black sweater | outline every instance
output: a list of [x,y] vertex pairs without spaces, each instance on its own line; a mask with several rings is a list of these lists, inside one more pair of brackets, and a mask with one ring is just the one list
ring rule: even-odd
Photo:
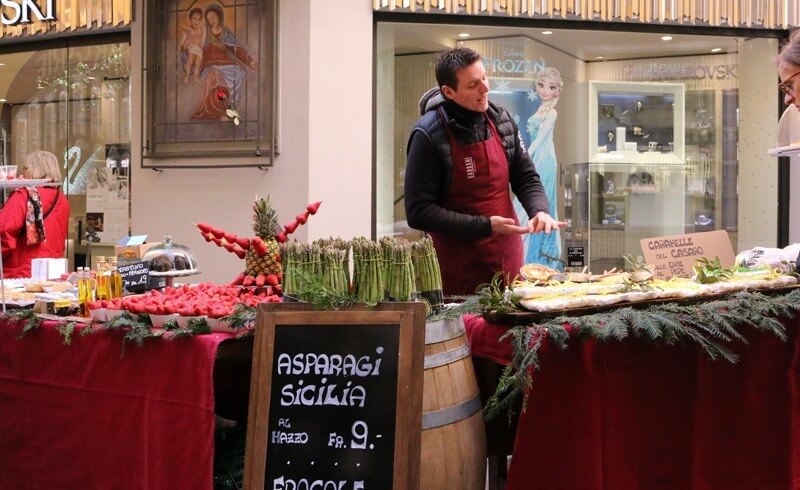
[[[488,216],[472,215],[451,211],[440,206],[452,182],[452,157],[449,144],[448,134],[436,113],[436,106],[443,106],[448,125],[455,135],[459,144],[471,144],[487,140],[491,135],[483,113],[468,110],[449,100],[443,102],[440,96],[437,100],[427,101],[424,114],[412,130],[407,148],[407,165],[405,175],[405,205],[408,224],[413,228],[429,232],[445,234],[465,240],[475,240],[491,235],[491,224]],[[541,211],[549,212],[549,204],[539,176],[530,158],[522,144],[517,126],[504,108],[491,104],[487,114],[494,122],[504,146],[509,165],[509,179],[512,189],[530,217]]]

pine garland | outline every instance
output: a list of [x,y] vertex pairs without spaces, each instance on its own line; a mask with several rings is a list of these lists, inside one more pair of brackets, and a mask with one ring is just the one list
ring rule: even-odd
[[[499,341],[510,340],[513,352],[511,361],[504,370],[495,393],[488,401],[484,411],[485,418],[490,419],[505,411],[512,417],[521,398],[522,410],[526,408],[528,391],[532,384],[531,372],[540,369],[538,352],[545,338],[563,350],[567,348],[569,337],[602,341],[621,341],[631,336],[650,340],[655,343],[670,345],[687,341],[697,343],[712,360],[723,359],[735,364],[739,358],[727,347],[734,343],[749,343],[742,329],[748,327],[773,334],[783,341],[787,340],[786,330],[780,319],[793,318],[800,309],[800,289],[793,289],[787,294],[770,295],[759,292],[738,292],[723,299],[683,304],[672,302],[649,306],[644,308],[624,307],[600,313],[578,316],[560,316],[546,320],[541,323],[511,328]],[[504,304],[497,299],[497,291],[489,288],[484,295],[487,300],[484,304]],[[568,323],[572,329],[571,335],[565,328]]]

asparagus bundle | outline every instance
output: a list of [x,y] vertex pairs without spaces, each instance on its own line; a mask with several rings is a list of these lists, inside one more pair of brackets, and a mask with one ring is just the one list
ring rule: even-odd
[[321,252],[319,249],[308,244],[296,242],[287,242],[282,249],[282,260],[285,267],[283,279],[284,282],[283,287],[284,294],[289,295],[302,300],[307,300],[308,295],[306,292],[311,285],[308,283],[321,280],[322,274]]
[[416,283],[421,296],[425,298],[431,304],[434,309],[442,305],[443,301],[442,284],[441,274],[436,251],[433,245],[432,240],[429,236],[425,236],[412,244],[414,269],[416,273]]
[[380,244],[361,238],[357,238],[352,241],[353,259],[354,264],[353,277],[353,284],[354,294],[362,301],[369,304],[374,304],[383,299],[384,293],[384,282],[382,262],[383,260],[383,254]]
[[349,292],[349,286],[351,281],[349,264],[350,246],[349,242],[338,237],[330,237],[326,239],[319,239],[314,242],[314,245],[322,249],[329,247],[344,252],[344,257],[342,261],[342,267],[345,278],[345,284],[348,286],[345,292]]
[[412,261],[412,248],[410,244],[404,240],[398,240],[392,242],[390,249],[391,261],[389,268],[389,273],[386,282],[388,294],[388,299],[396,301],[411,301],[416,289],[414,282],[414,267]]
[[321,249],[321,256],[322,278],[323,284],[337,294],[344,295],[348,293],[349,289],[349,284],[346,277],[345,268],[346,250],[338,249],[332,246],[328,246]]

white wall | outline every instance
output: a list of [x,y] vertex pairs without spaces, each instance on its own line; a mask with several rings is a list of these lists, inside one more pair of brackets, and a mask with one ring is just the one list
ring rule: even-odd
[[[132,230],[134,234],[147,234],[154,240],[171,233],[175,242],[186,245],[194,251],[203,274],[192,279],[226,283],[243,269],[243,260],[204,241],[192,224],[202,220],[242,236],[251,236],[251,204],[255,195],[270,195],[283,225],[302,212],[309,201],[324,200],[320,212],[294,234],[299,241],[332,235],[347,238],[370,234],[371,211],[372,111],[372,13],[369,3],[358,0],[337,3],[308,0],[279,1],[279,154],[268,171],[253,169],[170,169],[159,172],[141,168],[142,126],[141,105],[134,103],[132,109]],[[132,25],[132,100],[143,98],[142,81],[143,2],[136,2],[136,20]],[[224,159],[233,163],[242,159]]]

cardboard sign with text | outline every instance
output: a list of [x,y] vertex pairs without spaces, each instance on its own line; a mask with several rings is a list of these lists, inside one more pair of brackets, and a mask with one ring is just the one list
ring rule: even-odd
[[672,277],[679,277],[690,278],[693,274],[693,267],[700,258],[705,257],[711,260],[718,256],[722,267],[731,267],[734,263],[735,257],[727,231],[721,230],[716,231],[649,238],[640,240],[645,262],[649,265],[653,265],[656,278],[661,279],[668,279]]

